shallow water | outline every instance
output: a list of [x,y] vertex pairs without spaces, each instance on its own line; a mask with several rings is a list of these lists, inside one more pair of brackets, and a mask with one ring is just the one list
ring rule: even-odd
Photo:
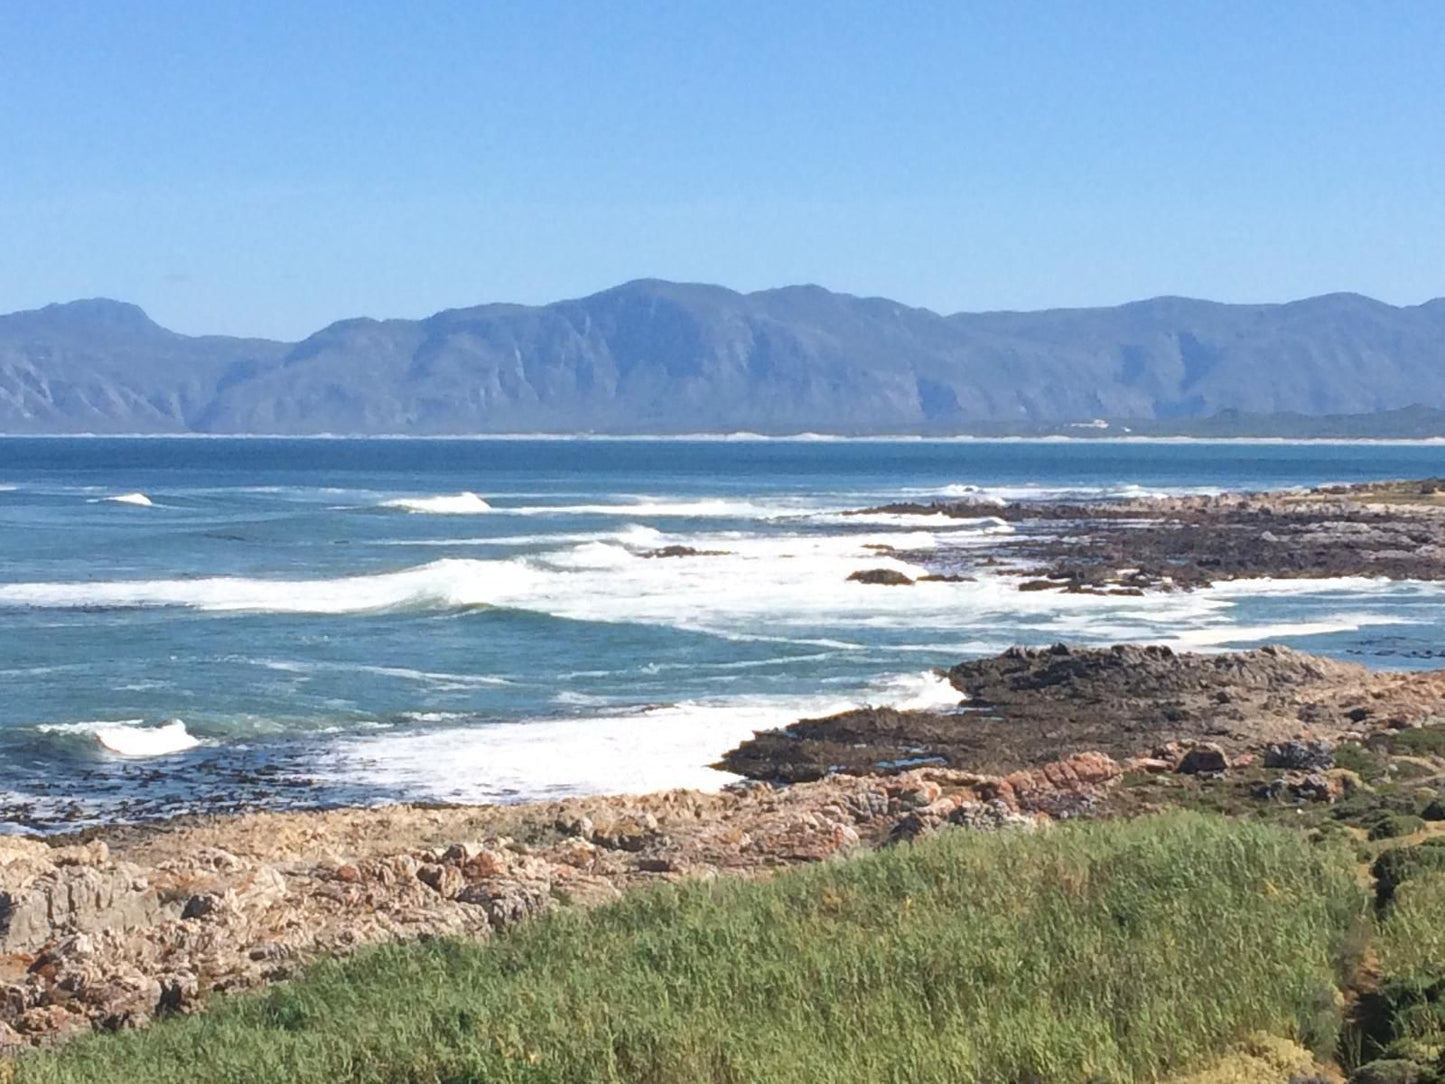
[[[1024,594],[993,578],[892,589],[847,582],[859,567],[911,568],[866,547],[986,553],[1008,526],[913,516],[839,517],[840,511],[886,500],[966,493],[1008,501],[1269,487],[1445,473],[1441,445],[964,441],[363,440],[0,438],[0,798],[13,829],[226,805],[519,798],[726,782],[706,764],[753,730],[862,702],[927,704],[951,695],[929,670],[1015,643],[1149,641],[1210,649],[1274,641],[1379,666],[1431,666],[1445,618],[1445,588],[1369,581],[1260,583],[1144,599]],[[723,554],[654,560],[643,553],[674,543]]]

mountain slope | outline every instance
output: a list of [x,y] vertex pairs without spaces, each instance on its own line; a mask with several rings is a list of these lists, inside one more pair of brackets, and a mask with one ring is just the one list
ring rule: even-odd
[[0,316],[0,431],[15,433],[87,432],[106,433],[186,432],[228,381],[239,381],[280,359],[285,345],[266,341],[219,337],[186,337],[167,330],[152,322],[139,307],[98,298],[48,306],[43,309]]
[[1253,414],[1354,414],[1420,405],[1445,407],[1445,299],[1403,309],[1345,293],[1281,305],[1230,305],[1165,297],[1111,308],[943,315],[881,299],[852,297],[805,285],[744,295],[714,286],[637,281],[584,298],[536,307],[496,304],[441,312],[420,321],[347,319],[294,344],[178,335],[157,326],[135,307],[104,301],[78,302],[0,318],[0,431],[162,431],[294,433],[643,432],[729,431],[938,432],[1105,417],[1144,420],[1196,419],[1227,410]]

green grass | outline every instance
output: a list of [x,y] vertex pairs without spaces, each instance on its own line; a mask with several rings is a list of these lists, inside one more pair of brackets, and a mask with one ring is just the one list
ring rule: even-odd
[[726,881],[637,892],[593,912],[563,912],[484,945],[447,942],[375,950],[348,962],[321,964],[295,983],[255,995],[220,1000],[202,1016],[164,1022],[146,1032],[93,1038],[19,1061],[17,1079],[26,1082],[389,1082],[421,1084],[594,1082],[824,1084],[832,1082],[1117,1082],[1153,1079],[1209,1061],[1253,1031],[1292,1036],[1328,1053],[1337,1039],[1337,979],[1367,906],[1350,855],[1334,846],[1304,846],[1298,833],[1262,824],[1180,813],[1134,820],[1063,826],[1047,832],[992,835],[957,831],[897,849],[783,875],[765,883]]
[[1407,754],[1421,756],[1445,757],[1445,726],[1433,724],[1425,726],[1397,731],[1390,739],[1390,751],[1395,754]]
[[1380,979],[1378,986],[1362,1002],[1358,1044],[1364,1056],[1408,1058],[1418,1066],[1421,1081],[1435,1081],[1434,1069],[1445,1068],[1445,949],[1445,869],[1418,866],[1414,876],[1399,885],[1387,910],[1379,920],[1375,943]]
[[1389,913],[1381,923],[1377,949],[1382,972],[1389,976],[1412,981],[1431,982],[1445,981],[1445,869],[1428,870],[1398,887]]

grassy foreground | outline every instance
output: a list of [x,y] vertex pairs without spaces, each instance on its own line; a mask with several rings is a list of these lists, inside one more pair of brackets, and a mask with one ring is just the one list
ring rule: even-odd
[[1339,1038],[1338,981],[1370,908],[1349,853],[1281,828],[1189,813],[1072,826],[1031,834],[949,833],[909,846],[783,875],[767,883],[721,882],[645,891],[591,912],[563,912],[484,945],[441,943],[374,950],[348,962],[323,964],[284,988],[219,1001],[205,1015],[165,1022],[145,1032],[85,1039],[52,1054],[20,1059],[15,1078],[25,1082],[477,1082],[658,1082],[1116,1082],[1153,1079],[1207,1062],[1253,1031],[1290,1036],[1328,1055]]

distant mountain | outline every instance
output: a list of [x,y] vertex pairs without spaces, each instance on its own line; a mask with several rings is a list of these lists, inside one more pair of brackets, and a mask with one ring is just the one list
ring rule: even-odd
[[[1109,308],[943,315],[878,298],[859,298],[805,285],[743,295],[717,286],[637,281],[584,298],[535,307],[497,304],[445,311],[421,320],[346,319],[294,344],[249,339],[183,336],[159,327],[135,306],[107,300],[78,301],[0,317],[0,432],[396,433],[798,431],[857,433],[1030,432],[1100,418],[1153,431],[1188,430],[1225,411],[1222,427],[1269,428],[1269,417],[1306,429],[1314,417],[1445,407],[1445,298],[1404,309],[1346,293],[1275,305],[1233,305],[1166,297]],[[1379,418],[1381,425],[1433,426],[1429,410]]]

